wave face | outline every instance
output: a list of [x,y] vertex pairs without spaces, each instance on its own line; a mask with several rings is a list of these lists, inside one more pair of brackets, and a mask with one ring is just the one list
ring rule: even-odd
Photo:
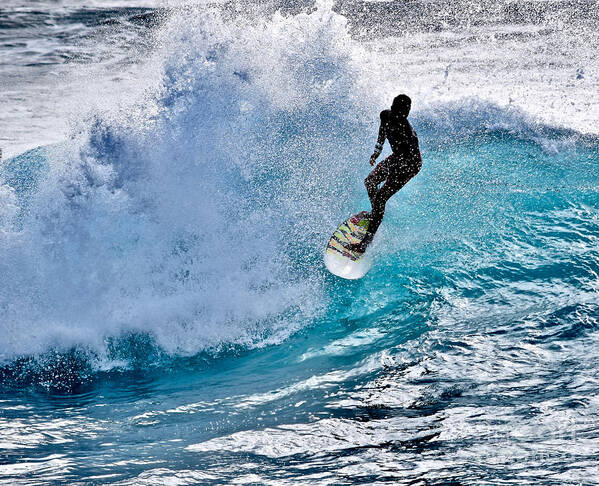
[[[68,141],[37,147],[0,165],[0,444],[5,461],[0,478],[9,482],[148,484],[384,484],[486,484],[518,480],[538,484],[578,484],[597,478],[597,343],[599,251],[599,146],[593,100],[587,100],[594,68],[582,42],[594,36],[580,11],[568,15],[581,34],[557,21],[572,7],[546,2],[533,8],[513,1],[478,22],[444,22],[444,15],[472,15],[472,6],[364,4],[322,2],[306,8],[300,5],[142,8],[153,29],[143,34],[144,50],[126,69],[136,75],[73,121]],[[378,113],[400,89],[414,95],[413,124],[419,135],[424,162],[422,171],[388,203],[385,219],[372,248],[374,267],[361,281],[341,281],[325,271],[321,256],[331,231],[350,214],[369,208],[362,182],[378,128]],[[544,102],[559,95],[565,113],[571,124],[549,123],[537,116]],[[556,44],[567,33],[572,33],[550,72],[545,50],[539,58],[528,58],[530,45]],[[373,26],[362,18],[374,10],[393,19]],[[412,20],[428,21],[410,30]]]

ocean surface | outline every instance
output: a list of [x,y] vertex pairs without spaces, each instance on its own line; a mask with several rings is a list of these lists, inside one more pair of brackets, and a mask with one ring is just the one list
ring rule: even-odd
[[[3,0],[0,9],[0,358],[0,484],[13,485],[204,485],[503,484],[582,485],[599,484],[599,55],[599,6],[595,1],[399,2],[329,1],[192,2],[124,0]],[[376,138],[379,112],[401,91],[413,97],[412,124],[418,133],[424,162],[422,171],[388,203],[386,216],[372,247],[374,266],[362,280],[348,281],[331,276],[323,266],[323,250],[333,229],[350,214],[369,208],[363,182]]]

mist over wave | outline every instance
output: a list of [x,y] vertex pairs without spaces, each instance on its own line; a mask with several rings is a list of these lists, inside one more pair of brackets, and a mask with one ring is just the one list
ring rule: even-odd
[[72,141],[36,150],[7,162],[2,172],[2,271],[7,283],[0,292],[1,321],[6,336],[0,354],[4,362],[17,356],[81,346],[109,358],[106,339],[129,333],[148,333],[167,354],[190,354],[235,343],[251,346],[278,341],[314,317],[326,302],[321,289],[322,272],[310,270],[323,238],[347,201],[347,187],[355,188],[349,169],[364,155],[362,145],[372,122],[363,113],[365,95],[355,85],[355,69],[346,47],[351,46],[344,19],[323,7],[312,13],[285,18],[280,15],[255,23],[226,20],[216,9],[189,9],[174,16],[161,31],[157,56],[151,61],[161,74],[146,82],[141,97],[122,109],[110,107],[80,124]]

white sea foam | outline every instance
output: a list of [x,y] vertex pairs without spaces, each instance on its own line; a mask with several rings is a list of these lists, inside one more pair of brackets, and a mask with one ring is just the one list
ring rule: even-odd
[[36,354],[52,348],[65,350],[78,344],[104,356],[108,338],[132,332],[149,334],[166,353],[189,354],[234,343],[250,346],[276,342],[311,319],[323,302],[318,275],[302,263],[320,245],[347,197],[348,166],[359,161],[364,124],[360,120],[354,68],[345,46],[352,44],[343,18],[324,9],[290,18],[279,15],[256,24],[224,20],[217,10],[193,8],[175,14],[159,34],[157,57],[150,62],[155,76],[144,82],[145,90],[124,109],[110,108],[79,125],[73,141],[46,150],[46,167],[40,170],[36,188],[20,194],[20,210],[16,216],[14,191],[3,185],[2,269],[6,279],[0,295],[4,339],[0,351],[3,361],[22,354]]

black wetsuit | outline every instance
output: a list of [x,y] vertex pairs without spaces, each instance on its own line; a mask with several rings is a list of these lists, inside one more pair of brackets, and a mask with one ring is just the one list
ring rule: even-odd
[[[368,230],[363,242],[365,246],[370,243],[384,216],[385,206],[388,199],[398,191],[413,177],[420,171],[422,164],[417,135],[405,116],[394,113],[390,110],[385,110],[380,113],[381,122],[374,156],[378,156],[381,152],[386,139],[388,140],[393,151],[391,155],[378,164],[365,180],[365,183],[372,206],[371,219]],[[384,185],[379,190],[378,185],[385,181]]]

